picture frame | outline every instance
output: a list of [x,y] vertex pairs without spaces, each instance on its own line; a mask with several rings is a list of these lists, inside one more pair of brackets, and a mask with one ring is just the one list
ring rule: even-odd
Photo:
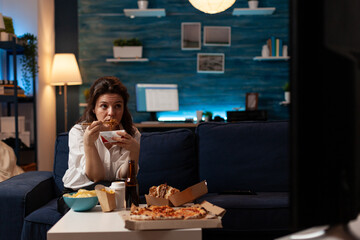
[[249,93],[246,93],[246,111],[253,111],[258,109],[258,95],[260,94],[253,92]]
[[204,46],[231,46],[231,27],[223,26],[204,26],[203,39],[204,43],[203,41]]
[[197,72],[200,73],[224,73],[225,69],[225,54],[221,53],[198,53],[197,56]]
[[200,50],[201,48],[201,23],[199,22],[183,22],[181,25],[181,49],[184,50]]

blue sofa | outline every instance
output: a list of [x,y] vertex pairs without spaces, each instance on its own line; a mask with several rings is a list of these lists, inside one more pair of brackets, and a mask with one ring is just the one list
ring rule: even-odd
[[[151,186],[166,183],[182,190],[202,180],[207,180],[209,193],[202,197],[198,201],[206,200],[227,210],[223,220],[223,229],[208,229],[203,231],[203,238],[210,239],[218,234],[222,236],[238,236],[244,233],[285,233],[289,228],[289,206],[288,202],[289,180],[288,131],[288,121],[270,121],[268,122],[211,123],[201,123],[194,132],[187,129],[180,129],[164,132],[143,133],[141,138],[140,167],[138,178],[140,189],[140,195],[144,195]],[[0,183],[0,239],[12,240],[41,239],[46,239],[46,233],[62,216],[56,210],[57,204],[56,200],[63,188],[62,177],[67,168],[68,152],[68,133],[58,135],[55,145],[55,155],[53,172],[38,171],[34,172],[27,172]],[[254,191],[256,195],[247,195],[243,193],[248,190]]]

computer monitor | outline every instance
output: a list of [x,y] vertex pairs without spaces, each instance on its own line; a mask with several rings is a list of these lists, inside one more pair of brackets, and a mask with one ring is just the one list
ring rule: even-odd
[[138,112],[147,112],[151,113],[150,118],[151,121],[155,121],[157,120],[156,116],[156,112],[173,111],[178,111],[179,109],[178,84],[159,84],[141,83],[137,83],[136,86],[136,107]]

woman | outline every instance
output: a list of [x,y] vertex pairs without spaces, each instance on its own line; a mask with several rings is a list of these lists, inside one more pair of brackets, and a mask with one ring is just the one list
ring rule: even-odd
[[[69,155],[68,168],[63,177],[64,187],[64,193],[78,190],[79,188],[93,189],[96,184],[100,182],[106,185],[117,179],[125,178],[128,170],[128,160],[134,160],[137,167],[140,148],[140,132],[133,126],[132,119],[127,107],[129,96],[127,89],[117,77],[103,77],[96,80],[90,88],[90,95],[87,108],[77,124],[73,126],[69,133]],[[104,142],[100,136],[100,132],[111,130],[126,130],[117,132],[118,136],[111,138],[117,142]],[[61,205],[58,210],[61,212]],[[115,126],[111,125],[115,122]]]

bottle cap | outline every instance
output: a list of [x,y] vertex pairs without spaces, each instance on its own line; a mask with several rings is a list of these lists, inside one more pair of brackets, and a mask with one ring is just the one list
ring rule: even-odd
[[118,182],[112,182],[111,186],[110,187],[111,189],[115,189],[115,190],[123,188],[125,188],[125,183],[120,181],[116,181]]

